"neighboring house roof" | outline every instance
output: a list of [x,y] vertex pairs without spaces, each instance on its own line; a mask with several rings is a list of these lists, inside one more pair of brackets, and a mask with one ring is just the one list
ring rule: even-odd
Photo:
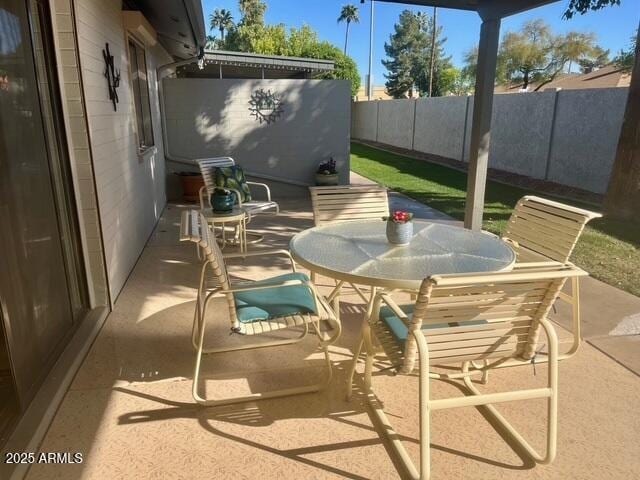
[[[630,83],[631,76],[629,72],[625,72],[615,65],[611,64],[585,74],[577,74],[575,73],[559,75],[556,79],[542,86],[539,91],[562,89],[571,90],[578,89],[601,88],[628,87]],[[520,93],[522,90],[522,84],[508,86],[497,86],[494,93]],[[529,83],[528,91],[535,91],[539,84],[537,83]]]
[[[394,98],[386,92],[386,86],[373,86],[372,99],[375,100],[388,100]],[[367,101],[368,97],[366,93],[366,86],[361,86],[356,94],[355,101]]]

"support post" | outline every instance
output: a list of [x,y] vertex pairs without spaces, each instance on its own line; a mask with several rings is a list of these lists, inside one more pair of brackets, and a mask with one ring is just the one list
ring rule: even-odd
[[474,230],[481,230],[488,163],[493,96],[497,59],[500,28],[500,18],[495,18],[483,19],[480,34],[474,101],[474,105],[470,145],[470,154],[468,172],[464,227]]

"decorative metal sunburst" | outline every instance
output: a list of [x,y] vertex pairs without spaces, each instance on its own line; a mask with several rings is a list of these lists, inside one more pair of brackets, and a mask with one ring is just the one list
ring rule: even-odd
[[251,96],[249,103],[249,109],[251,113],[261,124],[265,122],[268,124],[274,123],[284,112],[284,103],[278,94],[270,90],[258,89]]

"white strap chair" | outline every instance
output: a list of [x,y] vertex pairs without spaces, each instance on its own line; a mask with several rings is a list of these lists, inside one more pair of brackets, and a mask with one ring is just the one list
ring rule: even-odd
[[[568,262],[575,246],[586,225],[590,220],[602,217],[601,214],[578,208],[535,196],[525,196],[519,200],[508,222],[503,238],[511,244],[517,255],[516,268],[536,267],[549,261],[564,263]],[[560,355],[560,359],[568,358],[574,355],[580,346],[581,338],[579,292],[579,277],[572,277],[570,295],[561,291],[559,298],[572,306],[572,326],[573,340],[572,345],[568,351]]]
[[[386,292],[377,293],[350,371],[349,397],[358,358],[364,345],[366,354],[365,373],[365,393],[377,419],[403,464],[413,479],[428,479],[430,474],[430,415],[432,411],[450,408],[484,405],[491,416],[535,462],[547,464],[555,458],[557,433],[558,341],[553,327],[546,317],[566,279],[587,274],[573,265],[556,265],[502,273],[434,276],[423,281],[415,306],[398,306]],[[381,348],[374,348],[374,336],[399,374],[410,374],[419,365],[420,427],[420,469],[415,466],[372,391],[372,371],[374,356]],[[548,375],[546,387],[498,393],[483,393],[470,381],[473,375],[481,374],[485,384],[488,370],[503,366],[528,364],[536,360],[540,331],[545,331],[548,350]],[[538,454],[530,445],[496,409],[493,403],[546,398],[548,411],[545,455]],[[433,400],[429,393],[430,379],[462,379],[469,396]],[[430,364],[437,365],[462,364],[461,370],[450,373],[430,373]]]
[[[387,189],[379,185],[347,185],[345,186],[325,186],[309,187],[314,218],[314,224],[318,226],[330,223],[354,221],[372,219],[379,220],[390,215]],[[339,317],[339,298],[344,282],[337,282],[335,290],[327,297],[333,302],[335,312]],[[365,302],[369,301],[360,287],[351,283],[350,285]],[[315,282],[315,272],[311,272],[311,278]]]
[[[182,212],[180,240],[197,243],[204,254],[205,261],[202,267],[192,331],[192,344],[197,351],[192,390],[193,397],[200,405],[213,406],[319,391],[328,385],[332,376],[332,367],[329,356],[328,348],[340,335],[341,325],[326,302],[318,293],[306,275],[295,271],[295,265],[288,251],[278,250],[223,255],[209,229],[205,218],[196,210]],[[247,396],[223,399],[207,399],[201,396],[198,387],[202,356],[224,352],[280,346],[297,343],[307,335],[310,325],[314,331],[325,357],[328,375],[325,381],[313,385],[252,394]],[[205,348],[204,341],[209,303],[214,297],[226,297],[232,333],[239,334],[249,337],[271,334],[278,330],[298,328],[303,330],[299,337],[258,343],[252,342],[238,346],[228,347]],[[292,272],[287,274],[260,281],[231,284],[224,261],[227,258],[261,256],[265,255],[285,255],[291,262]],[[324,321],[330,326],[332,332],[330,336],[319,328]],[[214,281],[214,286],[208,281],[212,276]]]
[[[215,177],[213,172],[216,167],[227,167],[235,165],[234,160],[230,157],[218,157],[212,158],[196,160],[198,164],[206,186],[200,189],[200,204],[202,209],[209,208],[209,199],[215,188]],[[249,222],[252,215],[261,214],[279,214],[279,205],[271,199],[271,194],[270,189],[267,184],[249,181],[247,183],[252,191],[252,198],[254,195],[254,190],[250,187],[258,187],[264,190],[266,196],[266,200],[259,200],[253,199],[247,202],[242,202],[242,197],[238,191],[235,191],[239,206],[243,208],[247,213]]]

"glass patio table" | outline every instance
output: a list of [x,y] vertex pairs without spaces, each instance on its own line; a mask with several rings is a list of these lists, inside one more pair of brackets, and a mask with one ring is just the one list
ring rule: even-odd
[[387,289],[406,289],[417,290],[424,278],[438,274],[488,272],[511,269],[516,259],[514,251],[507,243],[492,235],[449,225],[418,220],[413,220],[414,230],[412,241],[407,246],[398,246],[388,243],[386,236],[386,222],[382,220],[367,220],[328,224],[312,228],[295,235],[290,243],[290,250],[294,260],[311,271],[343,282]]

